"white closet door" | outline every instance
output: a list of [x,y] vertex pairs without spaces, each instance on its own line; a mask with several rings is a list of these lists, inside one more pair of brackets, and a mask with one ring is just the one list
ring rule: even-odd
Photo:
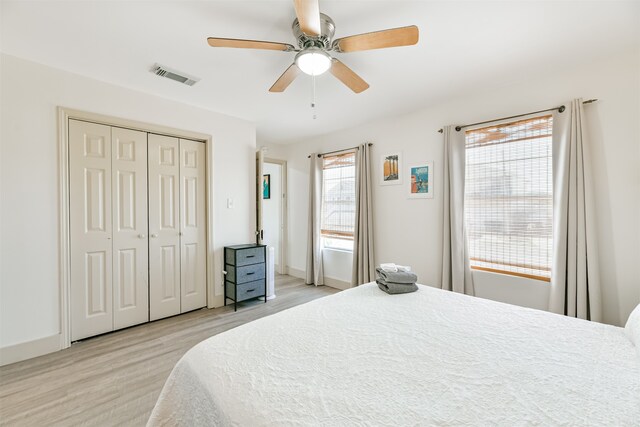
[[179,230],[180,226],[179,213],[179,140],[175,138],[152,134],[148,134],[148,167],[149,244],[149,286],[150,320],[154,320],[180,313],[180,241]]
[[147,133],[114,127],[111,134],[112,148],[112,182],[113,196],[112,200],[113,236],[113,298],[114,330],[149,321],[148,283],[147,194]]
[[111,128],[107,126],[73,120],[69,120],[69,167],[70,197],[71,279],[71,331],[72,341],[113,330],[112,292],[112,258],[111,185]]
[[180,200],[181,244],[181,313],[206,306],[206,247],[205,172],[205,143],[181,139],[180,144]]

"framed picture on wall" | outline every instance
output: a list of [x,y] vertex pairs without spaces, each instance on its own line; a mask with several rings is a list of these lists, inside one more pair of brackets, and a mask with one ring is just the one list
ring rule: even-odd
[[409,182],[408,186],[409,190],[408,198],[433,198],[433,162],[425,162],[408,168]]
[[266,174],[264,175],[263,176],[263,199],[270,199],[270,174]]
[[380,185],[398,185],[402,184],[402,175],[401,171],[403,170],[402,161],[402,153],[399,152],[395,153],[382,155],[379,167],[380,169]]

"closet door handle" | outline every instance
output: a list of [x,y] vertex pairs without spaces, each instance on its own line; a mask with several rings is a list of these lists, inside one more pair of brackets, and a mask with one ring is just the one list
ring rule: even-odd
[[144,234],[140,234],[137,236],[141,239],[143,239],[147,236]]
[[158,236],[158,234],[154,234],[156,233],[152,234],[151,235],[152,238],[157,238]]

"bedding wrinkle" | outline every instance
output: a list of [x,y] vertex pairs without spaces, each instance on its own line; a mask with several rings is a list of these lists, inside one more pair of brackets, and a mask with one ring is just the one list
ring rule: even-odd
[[215,336],[195,346],[177,364],[166,383],[148,424],[152,426],[316,426],[413,426],[639,426],[640,414],[640,364],[634,347],[621,328],[490,301],[420,285],[418,292],[388,297],[373,282],[266,317]]

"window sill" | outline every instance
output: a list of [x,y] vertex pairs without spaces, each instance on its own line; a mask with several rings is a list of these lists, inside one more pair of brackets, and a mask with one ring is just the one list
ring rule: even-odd
[[516,273],[503,271],[489,268],[479,267],[472,266],[471,268],[472,272],[477,271],[484,273],[493,274],[498,274],[502,276],[516,277],[526,279],[533,280],[547,284],[550,284],[550,278],[520,273]]
[[324,247],[321,249],[335,252],[339,252],[352,254],[354,250],[350,250],[339,248],[328,247]]

